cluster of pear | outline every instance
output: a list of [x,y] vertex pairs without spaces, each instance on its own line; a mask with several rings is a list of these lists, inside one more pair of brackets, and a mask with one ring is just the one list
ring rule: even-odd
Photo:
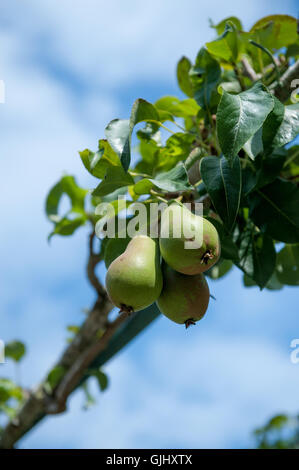
[[[220,243],[218,234],[213,224],[188,210],[185,206],[178,204],[172,204],[162,213],[159,241],[144,235],[138,235],[132,238],[124,251],[112,261],[108,268],[106,278],[106,288],[111,301],[122,311],[130,313],[136,311],[142,310],[156,301],[161,312],[176,323],[183,324],[187,327],[203,317],[208,307],[210,296],[208,284],[203,273],[216,263],[220,255]],[[194,241],[194,237],[200,239],[200,243],[196,248],[186,249],[186,243]],[[160,258],[160,252],[162,256],[162,266]],[[164,238],[163,233],[168,233]]]

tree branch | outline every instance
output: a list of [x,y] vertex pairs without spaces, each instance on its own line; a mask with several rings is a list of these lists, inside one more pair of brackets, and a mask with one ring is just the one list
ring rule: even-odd
[[243,67],[243,71],[244,75],[248,77],[252,82],[256,82],[260,77],[255,71],[249,62],[246,58],[242,58],[241,61]]
[[[66,400],[84,373],[85,369],[94,358],[93,353],[97,354],[97,350],[100,351],[106,347],[111,337],[121,323],[125,321],[127,316],[123,315],[113,322],[109,323],[107,318],[109,313],[114,307],[109,299],[105,290],[97,278],[94,271],[95,267],[101,259],[93,253],[93,247],[94,233],[91,233],[89,241],[89,245],[90,251],[87,266],[88,278],[97,291],[98,296],[96,301],[87,318],[81,327],[79,332],[68,346],[54,367],[62,367],[66,370],[66,374],[51,395],[49,396],[44,388],[44,381],[34,390],[31,391],[24,404],[15,417],[6,427],[0,435],[0,448],[10,448],[30,429],[41,419],[47,414],[51,413],[51,404],[53,410],[53,404],[57,400],[56,408],[62,407],[62,396],[64,401],[64,409]],[[104,331],[103,336],[99,339],[98,337],[99,331]]]
[[[295,78],[299,80],[299,60],[296,61],[283,75],[280,80],[280,83],[275,85],[273,89],[275,95],[279,100],[283,102],[287,100],[289,97],[291,93],[295,88],[291,87],[292,82]],[[297,88],[298,84],[297,82],[296,86]]]

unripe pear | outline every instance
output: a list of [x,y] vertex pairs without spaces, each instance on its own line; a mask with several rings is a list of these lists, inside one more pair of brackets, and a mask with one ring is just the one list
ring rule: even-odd
[[210,295],[208,284],[203,274],[198,274],[191,277],[187,275],[176,272],[164,262],[163,271],[163,287],[162,292],[157,302],[158,307],[163,314],[174,322],[181,324],[185,324],[186,328],[202,318],[205,314],[208,307]]
[[172,204],[162,213],[161,222],[160,250],[163,258],[169,266],[180,273],[192,275],[204,272],[216,263],[220,256],[220,242],[217,230],[212,223],[200,216],[194,214],[190,211],[185,206],[177,204]]
[[140,235],[132,238],[125,251],[112,262],[108,269],[106,277],[106,286],[109,297],[114,305],[120,308],[121,311],[125,311],[129,313],[141,310],[150,305],[158,298],[162,289],[163,282],[160,264],[159,249],[157,242],[147,236]]

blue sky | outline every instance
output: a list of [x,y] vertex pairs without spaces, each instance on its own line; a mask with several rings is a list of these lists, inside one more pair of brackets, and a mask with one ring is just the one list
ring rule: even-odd
[[[28,353],[20,371],[23,386],[29,386],[38,382],[55,361],[65,345],[67,325],[80,323],[84,317],[82,309],[91,305],[94,295],[85,278],[86,245],[87,233],[84,228],[71,238],[53,238],[51,245],[46,244],[50,227],[43,213],[45,197],[49,188],[65,171],[74,174],[82,186],[91,187],[95,184],[82,167],[77,151],[87,147],[95,148],[106,124],[115,117],[127,117],[134,99],[141,97],[153,101],[164,94],[178,94],[175,78],[175,65],[180,56],[186,55],[193,59],[202,44],[214,36],[208,25],[208,17],[216,22],[232,14],[239,16],[247,28],[265,14],[277,13],[298,14],[295,2],[262,1],[241,2],[154,0],[148,3],[132,0],[91,1],[10,1],[0,5],[1,77],[6,83],[6,103],[0,105],[1,125],[0,159],[1,163],[1,257],[0,338],[6,341],[19,337],[27,343]],[[244,289],[240,272],[235,270],[221,281],[211,283],[211,291],[217,298],[211,305],[206,316],[198,326],[187,331],[161,317],[120,354],[104,367],[111,381],[108,391],[100,395],[92,383],[98,404],[87,412],[82,411],[83,395],[80,391],[71,397],[67,414],[49,418],[21,441],[20,448],[151,447],[178,448],[199,447],[247,447],[253,445],[251,431],[276,412],[298,412],[299,366],[290,362],[290,341],[299,336],[297,315],[298,293],[291,287],[278,292],[261,292],[256,288]],[[8,363],[0,366],[0,376],[14,376],[14,368]]]

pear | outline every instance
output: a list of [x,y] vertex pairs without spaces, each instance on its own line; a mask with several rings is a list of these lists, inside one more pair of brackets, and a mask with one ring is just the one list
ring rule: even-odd
[[194,275],[206,271],[217,262],[220,256],[220,242],[217,230],[212,223],[205,219],[192,213],[189,209],[182,205],[177,204],[173,204],[165,209],[161,218],[161,236],[159,241],[161,254],[166,263],[175,270],[183,274]]
[[121,311],[125,311],[129,313],[141,310],[150,305],[158,298],[161,292],[163,283],[160,261],[158,243],[149,237],[144,235],[140,235],[132,238],[124,252],[111,263],[108,269],[106,277],[106,286],[108,295],[114,305],[120,308]]
[[157,301],[157,305],[160,311],[167,317],[173,321],[180,324],[185,324],[186,328],[202,318],[205,314],[208,307],[210,295],[208,284],[203,274],[200,273],[191,277],[191,276],[179,273],[175,271],[165,263],[163,267],[163,289],[161,294]]

